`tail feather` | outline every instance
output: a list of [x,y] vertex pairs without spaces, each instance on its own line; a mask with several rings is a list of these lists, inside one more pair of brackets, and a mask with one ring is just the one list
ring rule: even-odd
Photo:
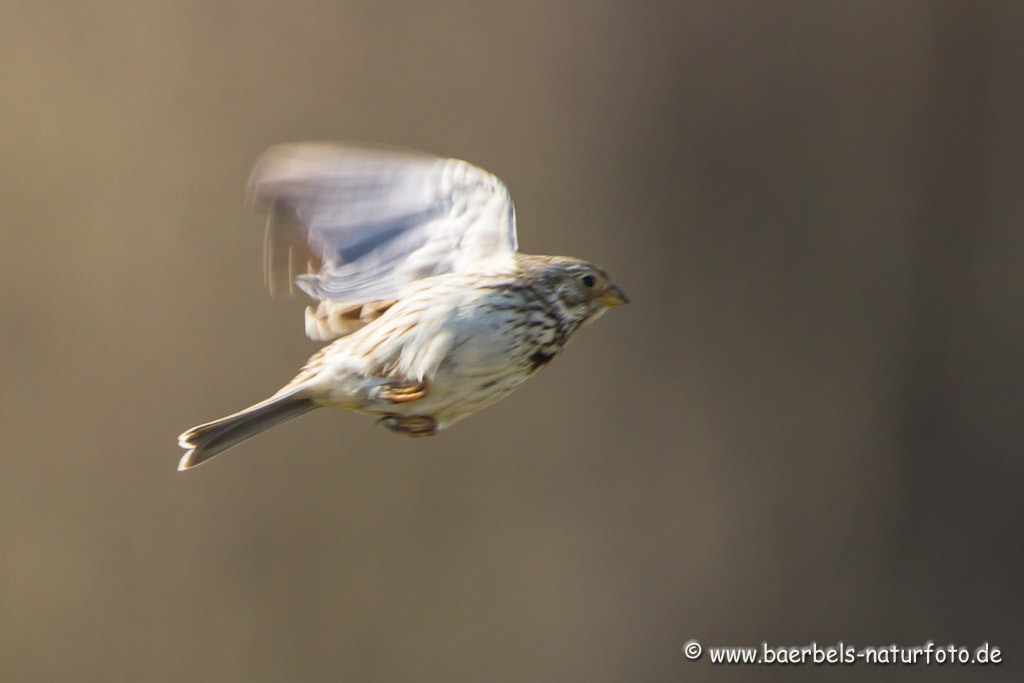
[[190,429],[179,437],[179,446],[189,449],[180,459],[178,470],[182,471],[200,464],[220,453],[276,425],[317,408],[318,404],[307,398],[286,395],[271,398],[232,415]]

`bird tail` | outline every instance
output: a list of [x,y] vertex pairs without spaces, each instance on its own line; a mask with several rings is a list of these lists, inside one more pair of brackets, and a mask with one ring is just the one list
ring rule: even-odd
[[276,425],[317,408],[318,404],[310,399],[288,394],[269,398],[246,409],[218,420],[197,426],[183,433],[179,438],[179,445],[183,448],[189,449],[180,459],[178,470],[182,471],[200,464],[220,453]]

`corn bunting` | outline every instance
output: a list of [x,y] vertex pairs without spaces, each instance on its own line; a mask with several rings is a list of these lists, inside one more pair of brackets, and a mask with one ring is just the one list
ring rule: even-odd
[[375,416],[394,433],[417,437],[430,435],[503,398],[553,358],[577,330],[627,298],[599,267],[575,258],[518,254],[514,210],[506,186],[496,177],[466,162],[418,153],[336,143],[299,143],[274,146],[259,159],[249,182],[250,202],[269,214],[265,244],[265,276],[271,292],[301,290],[319,303],[306,309],[306,333],[313,340],[332,341],[312,357],[293,380],[269,398],[233,415],[192,428],[180,436],[178,444],[186,450],[178,470],[188,469],[268,428],[322,406],[339,406]]

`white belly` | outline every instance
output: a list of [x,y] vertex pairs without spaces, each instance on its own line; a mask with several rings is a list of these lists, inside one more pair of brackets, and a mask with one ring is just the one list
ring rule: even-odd
[[[440,429],[503,398],[529,377],[534,370],[523,359],[538,338],[538,329],[525,324],[516,294],[490,290],[463,296],[447,309],[435,307],[424,310],[417,325],[411,329],[406,323],[410,312],[416,312],[416,300],[400,302],[382,318],[351,336],[334,343],[338,351],[330,353],[329,374],[318,378],[328,391],[323,401],[374,415],[432,416]],[[427,388],[425,397],[405,403],[396,403],[377,397],[379,387],[395,380],[418,379],[418,372],[422,372]]]

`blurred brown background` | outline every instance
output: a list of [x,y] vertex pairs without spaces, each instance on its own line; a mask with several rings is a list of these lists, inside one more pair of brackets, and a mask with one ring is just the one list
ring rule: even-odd
[[[1023,6],[1019,2],[547,3],[230,2],[50,4],[6,1],[0,26],[1,271],[0,680],[439,681],[918,680],[1019,680],[1024,632],[1022,459],[1024,394]],[[563,357],[508,399],[428,442],[397,439],[361,415],[328,410],[285,425],[191,473],[176,474],[178,432],[262,399],[287,379],[316,347],[304,339],[300,304],[266,297],[260,275],[262,222],[242,204],[250,164],[270,143],[321,138],[379,141],[465,158],[499,174],[513,190],[524,251],[577,255],[603,264],[634,300],[582,333]],[[1003,667],[719,667],[686,661],[679,648],[692,637],[707,645],[922,644],[1000,645]]]

